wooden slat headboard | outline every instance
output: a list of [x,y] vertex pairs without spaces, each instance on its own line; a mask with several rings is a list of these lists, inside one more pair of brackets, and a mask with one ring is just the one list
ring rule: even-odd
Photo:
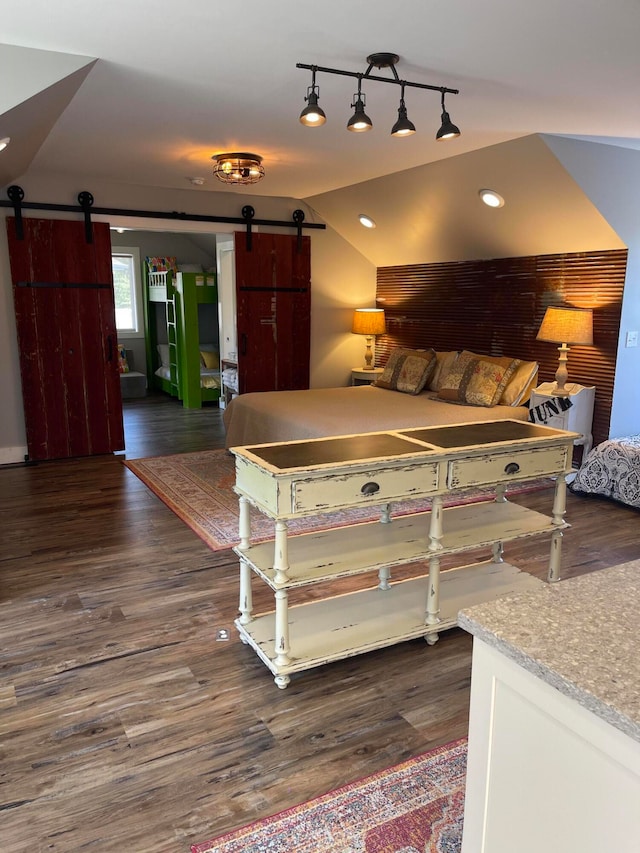
[[593,434],[596,444],[608,437],[622,302],[628,250],[606,251],[377,268],[377,306],[386,309],[387,334],[376,339],[376,365],[383,365],[393,347],[401,345],[414,348],[431,347],[438,350],[467,349],[490,355],[507,355],[540,362],[539,381],[553,381],[558,362],[557,348],[552,344],[535,341],[546,307],[552,304],[594,309],[594,347],[571,347],[568,364],[570,380],[597,387]]

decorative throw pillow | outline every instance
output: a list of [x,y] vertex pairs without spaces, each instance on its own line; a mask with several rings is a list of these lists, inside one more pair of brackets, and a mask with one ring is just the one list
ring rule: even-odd
[[442,376],[438,390],[438,397],[444,400],[456,402],[461,402],[458,393],[459,387],[466,368],[471,361],[480,358],[474,353],[463,350],[452,364],[448,372]]
[[505,389],[499,402],[501,405],[514,406],[524,405],[528,401],[532,391],[536,384],[539,364],[534,361],[527,362],[521,361],[514,372]]
[[157,347],[158,354],[160,358],[161,365],[164,367],[168,367],[170,363],[169,356],[169,344],[158,344]]
[[381,376],[373,385],[389,390],[394,390],[414,395],[421,392],[429,380],[436,366],[436,355],[433,349],[422,351],[401,348],[397,348],[392,351]]
[[505,388],[519,364],[519,360],[512,360],[507,366],[491,361],[480,358],[466,357],[459,369],[457,361],[454,368],[445,379],[438,395],[442,399],[479,406],[491,407],[497,404],[501,397]]
[[442,352],[436,351],[437,363],[434,371],[428,384],[429,389],[433,391],[438,391],[442,381],[449,372],[458,356],[458,351],[444,351]]
[[172,256],[162,257],[157,256],[153,257],[147,256],[146,261],[149,272],[171,271],[176,276],[178,271],[177,266],[176,257]]
[[129,372],[129,367],[126,353],[126,349],[123,344],[117,343],[118,361],[118,367],[119,373],[125,373]]
[[217,369],[220,367],[219,356],[218,352],[214,351],[200,350],[200,355],[201,361],[203,365],[206,369]]

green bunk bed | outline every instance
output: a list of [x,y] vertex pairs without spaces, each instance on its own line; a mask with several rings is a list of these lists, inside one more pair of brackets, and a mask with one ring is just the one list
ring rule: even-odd
[[147,258],[145,269],[145,335],[150,386],[161,390],[181,400],[185,408],[200,408],[204,402],[217,402],[220,396],[219,334],[218,329],[218,295],[215,273],[194,273],[177,271],[174,259]]

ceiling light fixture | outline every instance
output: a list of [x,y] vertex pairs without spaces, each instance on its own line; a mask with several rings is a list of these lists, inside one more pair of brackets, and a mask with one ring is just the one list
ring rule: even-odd
[[[326,121],[326,115],[317,105],[319,90],[315,83],[316,73],[325,73],[351,77],[358,79],[358,91],[351,106],[356,111],[346,126],[349,130],[357,132],[371,129],[372,123],[364,111],[365,102],[361,92],[361,80],[389,83],[401,86],[401,95],[398,113],[398,118],[391,131],[392,136],[408,136],[415,133],[416,128],[408,118],[404,98],[405,87],[424,89],[441,92],[441,126],[436,135],[437,140],[453,138],[461,135],[459,128],[452,123],[449,115],[445,108],[445,94],[459,94],[459,89],[412,82],[400,79],[395,66],[399,60],[399,55],[392,53],[382,52],[370,54],[367,58],[368,67],[365,72],[355,72],[301,63],[297,63],[296,67],[312,71],[312,85],[308,88],[305,100],[309,103],[300,116],[300,122],[310,127],[318,126]],[[374,67],[379,69],[390,68],[393,76],[384,78],[370,73]]]
[[10,137],[5,137],[1,139],[0,140],[0,151],[2,151],[6,149],[10,142]]
[[354,114],[349,120],[347,124],[347,130],[355,132],[362,132],[370,130],[373,127],[371,119],[366,114],[364,109],[366,101],[366,96],[361,91],[361,76],[358,77],[358,91],[354,96],[354,101],[351,105],[354,110]]
[[478,194],[483,202],[488,206],[494,208],[499,208],[505,205],[504,198],[495,191],[488,189],[481,189]]
[[265,176],[265,170],[262,164],[262,157],[256,154],[239,152],[215,155],[211,158],[215,161],[213,174],[224,183],[233,184],[255,184]]
[[404,85],[402,83],[400,104],[398,111],[398,118],[391,131],[391,136],[400,137],[411,135],[416,132],[415,126],[408,118],[407,112],[404,99]]
[[326,121],[326,116],[322,108],[318,106],[319,90],[315,82],[315,70],[312,73],[312,85],[308,87],[305,99],[308,105],[300,114],[299,120],[304,126],[315,127],[323,125]]
[[449,114],[446,110],[445,105],[445,91],[441,89],[441,106],[442,110],[441,119],[441,126],[436,135],[436,140],[450,139],[451,138],[459,137],[461,132],[457,126],[452,123]]
[[364,214],[359,214],[358,218],[360,223],[365,227],[371,229],[376,228],[376,222],[370,217]]

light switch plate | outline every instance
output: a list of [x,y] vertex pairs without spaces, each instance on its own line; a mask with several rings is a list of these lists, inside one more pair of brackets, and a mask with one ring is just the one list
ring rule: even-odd
[[638,331],[628,331],[626,334],[626,347],[638,347]]

